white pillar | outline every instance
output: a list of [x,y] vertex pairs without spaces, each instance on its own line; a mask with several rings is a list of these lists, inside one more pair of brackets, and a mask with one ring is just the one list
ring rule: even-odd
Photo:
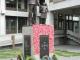
[[54,23],[54,16],[52,12],[48,12],[46,20],[46,24],[49,25],[53,25]]
[[[54,20],[53,17],[54,17],[52,11],[51,13],[50,10],[47,15],[46,22],[47,25],[53,25],[54,24]],[[49,10],[49,0],[45,0],[46,4],[47,2],[48,10]]]
[[5,35],[6,33],[6,26],[5,13],[5,0],[0,0],[0,35]]
[[41,14],[39,12],[39,6],[36,7],[37,11],[37,15],[36,20],[36,24],[39,24],[39,19],[41,18],[39,18]]

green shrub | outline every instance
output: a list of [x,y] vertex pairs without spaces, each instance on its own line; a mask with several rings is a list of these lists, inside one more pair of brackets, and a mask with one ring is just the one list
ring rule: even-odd
[[29,56],[27,56],[26,60],[35,60],[33,57]]

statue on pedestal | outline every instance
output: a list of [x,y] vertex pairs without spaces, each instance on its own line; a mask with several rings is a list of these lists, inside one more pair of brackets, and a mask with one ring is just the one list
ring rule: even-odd
[[36,13],[37,15],[36,10],[36,6],[39,5],[39,0],[28,0],[29,12],[28,20],[29,22],[29,26],[31,26],[31,25],[36,23]]

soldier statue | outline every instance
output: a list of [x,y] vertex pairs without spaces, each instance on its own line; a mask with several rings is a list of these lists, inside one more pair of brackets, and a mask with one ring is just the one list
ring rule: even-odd
[[36,6],[39,5],[39,0],[26,0],[28,1],[29,11],[29,18],[28,16],[29,25],[31,25],[35,23],[37,22],[35,22],[36,20]]
[[45,24],[47,16],[48,8],[46,3],[44,2],[40,7],[40,14],[41,12],[40,20],[40,24]]

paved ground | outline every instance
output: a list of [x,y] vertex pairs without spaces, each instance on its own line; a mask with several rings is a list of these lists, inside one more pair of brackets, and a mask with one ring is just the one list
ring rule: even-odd
[[60,57],[59,60],[80,60],[80,56],[75,56],[77,57]]
[[76,46],[70,45],[62,45],[58,46],[55,46],[55,49],[58,50],[67,51],[76,52],[80,52],[80,46]]

